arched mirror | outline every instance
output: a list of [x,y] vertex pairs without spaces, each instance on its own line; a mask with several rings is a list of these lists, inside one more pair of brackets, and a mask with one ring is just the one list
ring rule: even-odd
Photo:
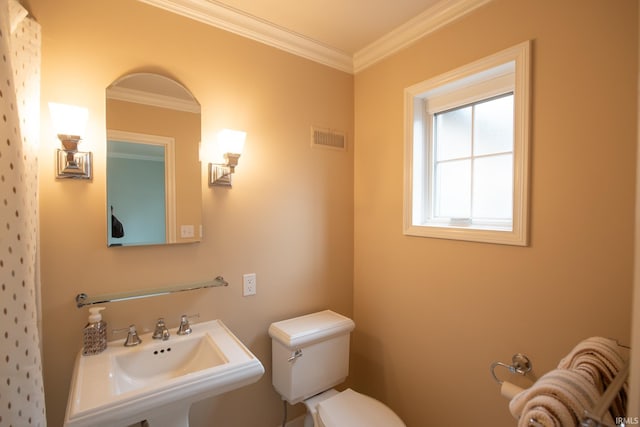
[[200,104],[184,86],[165,76],[149,73],[136,73],[127,75],[117,80],[106,89],[107,165],[107,246],[134,246],[196,242],[200,240],[201,218],[201,201],[200,168],[198,152],[201,135]]

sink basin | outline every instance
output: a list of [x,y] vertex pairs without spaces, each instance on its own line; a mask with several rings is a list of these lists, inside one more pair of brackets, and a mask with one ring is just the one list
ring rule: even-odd
[[97,355],[82,356],[80,352],[76,360],[65,420],[65,427],[124,427],[145,420],[153,427],[188,427],[188,414],[191,403],[257,382],[264,373],[263,365],[235,336],[220,320],[206,322],[192,324],[192,334],[184,336],[172,335],[168,341],[153,340],[150,333],[141,336],[143,344],[133,347],[123,347],[123,340],[110,342],[107,350]]
[[113,365],[114,393],[119,394],[142,388],[161,384],[174,378],[217,366],[228,362],[208,334],[185,338],[175,343],[168,341],[152,346],[131,348],[131,351],[126,351],[113,357]]

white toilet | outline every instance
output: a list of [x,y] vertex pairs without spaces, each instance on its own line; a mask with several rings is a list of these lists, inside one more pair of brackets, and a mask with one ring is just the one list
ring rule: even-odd
[[401,419],[389,408],[379,401],[349,389],[341,392],[331,388],[345,381],[348,374],[350,333],[356,326],[351,319],[329,310],[272,323],[269,328],[269,334],[272,339],[273,386],[283,399],[292,404],[304,402],[308,409],[304,427],[406,427]]

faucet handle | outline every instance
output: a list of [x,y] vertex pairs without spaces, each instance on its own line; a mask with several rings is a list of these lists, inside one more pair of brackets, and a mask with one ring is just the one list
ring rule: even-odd
[[191,333],[192,329],[189,323],[189,319],[194,318],[199,318],[199,314],[188,315],[184,314],[183,314],[180,321],[180,325],[177,331],[178,336],[179,335],[187,335]]
[[115,333],[120,333],[126,331],[128,331],[127,337],[124,343],[124,347],[129,347],[138,345],[143,342],[138,336],[136,328],[134,324],[132,324],[127,328],[114,329],[112,332]]
[[170,336],[169,330],[168,329],[165,324],[164,319],[164,318],[160,317],[162,318],[158,318],[153,335],[152,336],[153,339],[160,339],[164,341],[168,340]]

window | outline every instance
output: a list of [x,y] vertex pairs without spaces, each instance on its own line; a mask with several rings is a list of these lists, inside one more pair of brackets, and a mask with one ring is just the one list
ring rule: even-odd
[[405,89],[405,181],[404,232],[409,235],[520,245],[527,245],[528,155],[529,43],[527,42],[453,71]]

